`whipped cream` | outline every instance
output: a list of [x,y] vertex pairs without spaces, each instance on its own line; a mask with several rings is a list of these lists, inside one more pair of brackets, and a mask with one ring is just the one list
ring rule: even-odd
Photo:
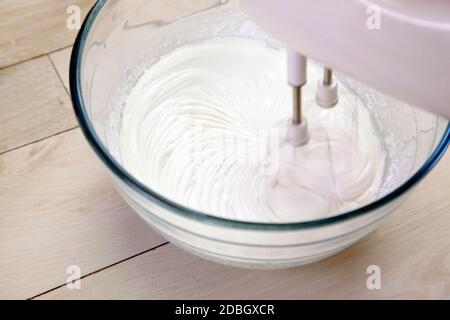
[[284,50],[276,50],[259,41],[241,38],[219,38],[181,47],[161,59],[146,71],[131,90],[123,109],[120,146],[122,163],[129,172],[151,189],[180,204],[216,216],[243,221],[264,222],[300,222],[332,216],[364,205],[375,200],[383,179],[386,156],[368,111],[358,98],[343,86],[339,87],[340,101],[334,109],[322,109],[315,102],[316,85],[322,70],[311,62],[308,71],[308,83],[303,90],[304,108],[310,131],[310,141],[303,147],[294,147],[286,141],[286,125],[292,111],[291,89],[286,83],[286,60]]

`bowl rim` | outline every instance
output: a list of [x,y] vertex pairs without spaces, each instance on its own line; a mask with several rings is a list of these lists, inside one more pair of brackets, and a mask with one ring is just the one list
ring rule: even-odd
[[82,97],[81,87],[81,68],[84,49],[92,27],[97,17],[106,4],[108,0],[98,0],[91,9],[83,23],[77,37],[71,54],[69,76],[71,97],[75,113],[84,135],[95,152],[108,168],[128,186],[145,198],[183,217],[218,226],[251,230],[264,230],[281,231],[305,229],[327,226],[365,215],[393,201],[410,189],[426,176],[442,157],[450,142],[450,122],[448,122],[446,130],[435,150],[423,165],[407,180],[397,188],[384,196],[360,208],[348,211],[335,216],[320,219],[301,222],[285,223],[271,223],[239,221],[218,217],[202,212],[191,209],[168,199],[147,187],[132,176],[117,162],[98,137],[92,124],[89,120],[88,113]]

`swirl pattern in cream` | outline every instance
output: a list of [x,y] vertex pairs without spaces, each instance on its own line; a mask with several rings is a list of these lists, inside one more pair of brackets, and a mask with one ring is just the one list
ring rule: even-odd
[[328,217],[374,201],[383,179],[385,154],[367,110],[356,97],[341,86],[339,105],[331,110],[322,109],[314,103],[315,89],[321,70],[312,63],[308,73],[308,83],[304,90],[305,112],[310,128],[310,142],[302,147],[294,148],[285,140],[285,127],[291,113],[291,91],[285,80],[286,70],[284,52],[268,47],[264,42],[241,38],[218,38],[178,48],[148,69],[131,90],[123,110],[121,136],[121,159],[126,169],[151,189],[180,204],[212,215],[236,220],[259,222],[298,222]]

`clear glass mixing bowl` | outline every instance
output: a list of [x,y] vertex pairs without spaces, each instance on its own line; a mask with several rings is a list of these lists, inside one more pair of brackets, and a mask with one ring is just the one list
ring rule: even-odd
[[151,190],[142,184],[121,165],[119,138],[123,100],[132,84],[138,80],[144,69],[157,62],[158,58],[184,44],[212,37],[231,36],[247,37],[272,41],[245,17],[237,1],[217,0],[101,0],[93,7],[80,32],[73,51],[70,70],[71,78],[70,85],[74,107],[83,132],[95,151],[110,171],[117,190],[135,211],[150,225],[173,243],[193,253],[213,261],[239,266],[259,268],[281,268],[297,266],[319,260],[339,252],[373,230],[382,219],[402,203],[415,185],[431,170],[443,154],[449,142],[449,121],[416,109],[378,93],[339,74],[340,81],[354,93],[371,112],[388,154],[388,161],[383,190],[378,199],[373,202],[355,210],[324,219],[294,223],[255,223],[223,219],[210,214],[193,210],[163,197],[157,190]]

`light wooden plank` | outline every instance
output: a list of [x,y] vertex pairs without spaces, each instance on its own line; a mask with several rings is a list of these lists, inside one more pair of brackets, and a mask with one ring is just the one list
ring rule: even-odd
[[52,135],[77,126],[77,122],[73,113],[70,100],[48,57],[47,56],[28,61],[12,67],[0,70],[0,95],[1,99],[0,108],[0,153]]
[[49,55],[50,59],[51,59],[54,66],[67,91],[69,91],[69,73],[70,59],[72,51],[72,47],[64,49],[63,49],[53,53]]
[[66,269],[69,265],[79,265],[83,276],[165,242],[133,213],[113,189],[109,176],[101,163],[91,150],[78,128],[70,131],[0,156],[0,298],[29,298],[65,283],[67,278]]
[[[171,298],[208,299],[298,299],[321,298],[450,298],[450,191],[447,184],[450,179],[450,154],[447,154],[438,167],[414,192],[407,202],[392,215],[373,233],[354,246],[342,253],[324,261],[296,269],[276,271],[258,271],[233,268],[210,263],[184,252],[171,245],[167,245],[82,279],[81,290],[70,290],[64,287],[42,296],[42,299],[116,298],[121,299]],[[368,290],[366,284],[368,275],[366,271],[368,266],[375,264],[381,268],[381,290]]]
[[7,66],[63,48],[72,44],[78,31],[69,29],[66,22],[69,16],[66,9],[71,5],[77,5],[81,10],[82,19],[87,14],[90,8],[95,2],[95,0],[2,0],[0,3],[0,68]]

